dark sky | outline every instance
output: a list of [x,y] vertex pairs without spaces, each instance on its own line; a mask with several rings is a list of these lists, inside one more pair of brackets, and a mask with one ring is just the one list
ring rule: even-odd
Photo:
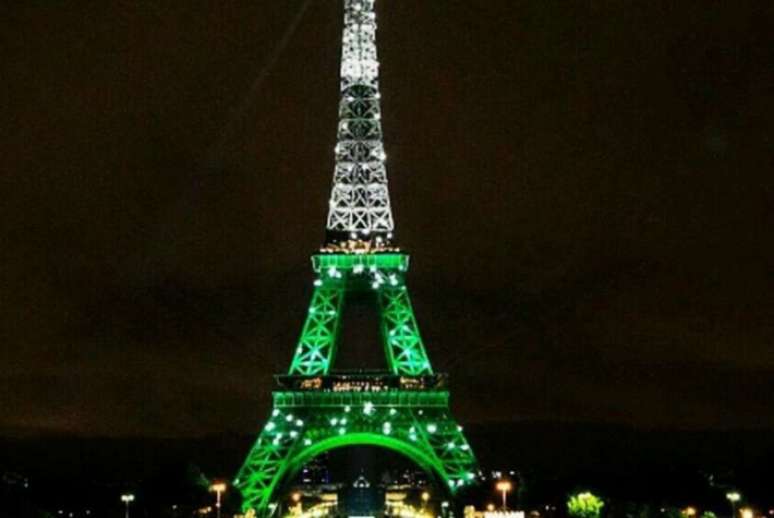
[[[410,288],[435,369],[451,372],[455,412],[462,421],[547,420],[630,424],[640,428],[774,428],[774,289],[772,196],[774,93],[774,8],[771,1],[384,0],[379,7],[384,121],[391,188],[400,244],[412,253]],[[3,6],[0,157],[2,200],[0,204],[0,433],[69,432],[87,435],[183,435],[256,430],[268,408],[273,373],[286,370],[305,312],[312,280],[308,257],[321,243],[333,166],[341,15],[339,1],[314,0],[274,66],[270,57],[303,1],[187,1],[11,2]]]

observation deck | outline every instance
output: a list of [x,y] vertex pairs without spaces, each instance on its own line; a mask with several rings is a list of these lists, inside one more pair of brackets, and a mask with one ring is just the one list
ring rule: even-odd
[[404,376],[382,371],[354,371],[315,376],[283,375],[275,376],[279,390],[300,391],[313,391],[339,393],[343,392],[374,393],[397,391],[420,391],[447,390],[447,374],[435,374],[415,376]]

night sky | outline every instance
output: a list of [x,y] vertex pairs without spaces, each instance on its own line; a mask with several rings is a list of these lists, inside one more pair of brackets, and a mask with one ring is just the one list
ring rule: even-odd
[[[398,242],[413,255],[408,284],[434,367],[451,374],[454,412],[466,424],[523,420],[626,424],[641,429],[774,428],[774,250],[773,237],[774,7],[770,1],[383,0],[378,4],[385,137]],[[303,0],[182,1],[10,2],[2,7],[0,179],[0,433],[167,436],[255,432],[268,411],[273,373],[286,371],[305,314],[313,278],[308,258],[322,243],[335,144],[341,2],[313,0],[294,28]]]

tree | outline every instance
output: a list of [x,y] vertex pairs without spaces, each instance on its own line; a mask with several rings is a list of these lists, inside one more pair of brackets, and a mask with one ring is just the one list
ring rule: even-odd
[[569,515],[575,518],[599,518],[601,511],[604,506],[603,500],[589,492],[585,492],[570,496],[567,503],[567,507]]

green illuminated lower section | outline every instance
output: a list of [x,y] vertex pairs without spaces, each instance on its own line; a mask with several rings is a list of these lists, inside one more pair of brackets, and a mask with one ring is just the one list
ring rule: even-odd
[[291,479],[306,462],[323,452],[337,448],[356,445],[371,445],[385,448],[401,453],[426,470],[435,474],[448,488],[452,495],[475,481],[478,468],[473,454],[460,426],[450,417],[447,391],[423,391],[415,392],[393,391],[372,393],[364,392],[335,393],[331,392],[283,392],[274,392],[274,410],[234,482],[242,493],[244,510],[253,510],[259,515],[265,515],[276,490],[285,481]]
[[[267,514],[278,487],[293,476],[311,458],[327,450],[354,445],[373,445],[401,453],[438,478],[453,495],[476,480],[477,465],[469,444],[449,411],[449,395],[442,375],[434,375],[419,331],[405,283],[410,257],[399,253],[344,254],[334,253],[313,256],[313,268],[318,276],[308,314],[287,376],[278,378],[281,389],[273,393],[273,412],[234,482],[242,493],[244,511],[253,510],[261,517]],[[341,317],[348,293],[371,291],[381,318],[381,335],[389,373],[331,375],[336,353]]]
[[324,375],[330,373],[335,358],[342,310],[348,291],[367,289],[374,291],[381,316],[381,328],[383,344],[389,368],[393,374],[412,376],[427,375],[433,372],[420,334],[404,279],[410,259],[406,254],[328,254],[313,256],[313,266],[318,275],[308,314],[288,374],[307,376]]

